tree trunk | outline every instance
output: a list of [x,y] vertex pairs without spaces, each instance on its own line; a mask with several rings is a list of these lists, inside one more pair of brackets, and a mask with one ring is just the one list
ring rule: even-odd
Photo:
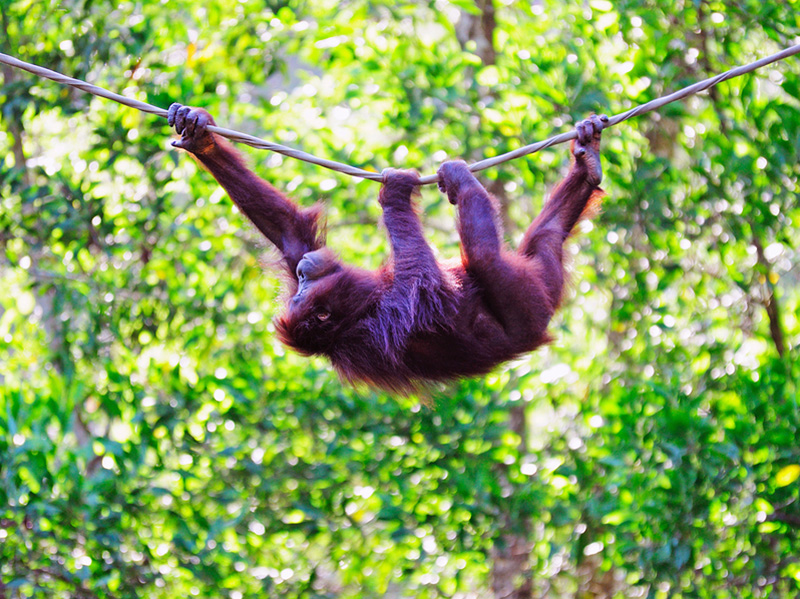
[[[491,586],[495,599],[532,599],[533,589],[529,561],[531,548],[530,543],[530,521],[526,518],[520,518],[518,514],[507,510],[501,517],[503,530],[496,540],[491,553],[492,561]],[[520,437],[520,454],[527,452],[527,426],[525,404],[518,401],[509,411],[509,428]],[[505,466],[501,471],[501,476],[505,476]]]
[[[30,185],[29,174],[26,165],[26,159],[23,148],[24,131],[21,120],[21,116],[17,110],[13,110],[7,117],[7,123],[9,132],[12,138],[12,151],[15,163],[14,167],[21,170],[23,182],[26,187]],[[9,51],[4,47],[10,44],[7,27],[7,20],[3,6],[0,4],[0,27],[2,30],[2,43],[0,47],[4,51]],[[5,85],[10,86],[15,80],[16,75],[14,70],[11,66],[3,64],[1,71]]]
[[771,279],[772,272],[768,261],[765,256],[762,244],[753,225],[753,243],[756,249],[758,262],[762,269],[765,279],[765,295],[763,303],[767,313],[769,321],[770,334],[779,356],[783,358],[785,354],[785,340],[778,301],[775,295],[775,286]]
[[[532,582],[529,565],[530,547],[530,522],[507,509],[500,517],[502,527],[491,553],[492,562],[491,586],[495,599],[530,599],[532,595]],[[496,25],[494,0],[475,0],[481,14],[470,14],[463,11],[456,27],[456,35],[462,47],[475,53],[485,65],[494,65],[496,61],[496,51],[494,43],[494,34]],[[527,435],[524,403],[518,402],[509,409],[509,427],[520,437],[520,454],[527,452]],[[486,186],[499,202],[503,224],[509,231],[508,200],[500,180],[491,180]],[[506,467],[499,467],[497,471],[499,477],[506,477]],[[465,74],[466,79],[474,76],[471,71]],[[473,82],[473,89],[478,89],[477,83]],[[471,155],[465,158],[471,160],[476,158]]]

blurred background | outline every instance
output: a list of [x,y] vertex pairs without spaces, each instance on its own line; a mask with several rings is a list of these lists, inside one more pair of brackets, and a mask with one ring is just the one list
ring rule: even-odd
[[[274,255],[215,183],[189,156],[171,148],[167,122],[2,65],[0,79],[0,598],[374,598],[795,597],[800,589],[800,465],[798,389],[800,343],[799,58],[790,58],[604,132],[605,210],[571,244],[573,286],[552,327],[556,342],[485,377],[437,387],[418,397],[397,397],[341,385],[324,360],[301,358],[278,345],[272,323],[283,296]],[[174,101],[208,108],[220,124],[366,169],[415,168],[428,175],[447,157],[478,160],[563,132],[592,112],[613,114],[798,42],[800,5],[797,1],[589,2],[290,0],[60,1],[0,0],[0,51],[164,108]],[[306,206],[321,200],[327,208],[329,243],[348,261],[375,268],[389,255],[377,202],[378,184],[242,147],[255,171]],[[515,244],[570,163],[564,144],[481,173],[481,180],[502,203],[507,239]],[[426,232],[444,258],[459,255],[453,210],[433,185],[419,198]]]

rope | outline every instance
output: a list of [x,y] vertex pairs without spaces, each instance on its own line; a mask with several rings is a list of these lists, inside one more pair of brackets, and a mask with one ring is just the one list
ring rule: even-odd
[[[705,90],[723,81],[740,76],[772,63],[800,53],[800,43],[747,65],[737,67],[686,87],[673,93],[640,105],[622,113],[610,117],[605,126],[609,127],[631,118],[660,108],[668,104]],[[551,146],[577,138],[577,133],[574,129],[566,133],[555,136],[543,141],[528,145],[500,155],[471,164],[469,168],[473,173],[525,155],[531,154]],[[420,178],[421,185],[439,181],[434,174]]]
[[[772,63],[800,53],[800,43],[747,65],[737,67],[621,113],[610,117],[606,127],[610,127],[628,119],[660,108],[665,105],[698,93],[726,80],[740,76]],[[352,176],[382,182],[382,174],[365,170],[349,165],[317,157],[301,151],[236,131],[216,126],[209,126],[208,130],[232,140],[257,148],[264,149]],[[37,66],[0,53],[0,62],[52,80],[151,114],[167,117],[167,110],[111,92],[83,81],[66,76],[52,70]],[[500,155],[473,163],[469,167],[471,172],[477,172],[576,138],[577,132],[573,130]],[[422,185],[438,182],[438,175],[432,174],[419,178]]]
[[[240,132],[216,126],[208,126],[207,130],[216,133],[234,141],[243,143],[259,149],[265,149],[349,175],[378,181],[382,181],[381,174],[364,170],[356,167],[317,157],[299,150],[271,142]],[[167,118],[167,110],[155,106],[135,99],[126,97],[109,91],[81,80],[72,78],[51,70],[19,60],[5,54],[0,53],[0,63],[4,63],[32,73],[38,76],[50,79],[64,85],[68,85],[93,95],[109,99],[129,107],[151,114]]]

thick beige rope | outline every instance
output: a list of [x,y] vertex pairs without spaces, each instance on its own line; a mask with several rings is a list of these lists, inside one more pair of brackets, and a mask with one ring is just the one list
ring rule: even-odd
[[[622,113],[610,117],[606,127],[611,126],[633,117],[655,110],[667,104],[701,92],[725,80],[740,76],[772,63],[800,53],[800,43],[749,64],[734,68],[715,76],[686,87],[678,91],[641,105]],[[382,174],[368,171],[352,166],[317,157],[301,151],[236,131],[216,126],[211,126],[207,129],[232,140],[246,144],[256,148],[268,150],[352,176],[378,181],[382,181]],[[114,93],[80,80],[68,77],[54,71],[25,62],[4,54],[0,53],[0,62],[84,91],[88,93],[109,99],[144,112],[166,117],[167,111],[152,105]],[[527,145],[509,152],[471,164],[469,168],[473,173],[538,151],[551,146],[575,139],[578,134],[573,130],[536,143]],[[434,174],[420,177],[420,184],[431,184],[438,181],[438,176]]]

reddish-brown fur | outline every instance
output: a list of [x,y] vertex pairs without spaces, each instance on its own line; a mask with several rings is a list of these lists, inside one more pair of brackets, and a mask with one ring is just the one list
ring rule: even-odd
[[227,143],[205,130],[214,121],[205,110],[172,105],[168,120],[183,137],[172,144],[192,152],[222,185],[240,209],[280,251],[290,278],[291,299],[276,324],[280,340],[302,353],[326,355],[343,378],[407,392],[421,383],[484,374],[500,363],[530,351],[548,341],[547,325],[560,303],[564,284],[562,245],[580,219],[591,213],[601,196],[600,184],[599,140],[606,117],[593,117],[579,123],[573,166],[526,233],[517,251],[504,250],[495,202],[462,162],[447,162],[439,168],[440,188],[458,208],[458,226],[462,244],[461,262],[438,264],[424,236],[411,202],[419,180],[413,172],[388,171],[379,197],[394,256],[388,265],[374,272],[343,265],[324,245],[317,228],[318,210],[299,208],[269,184],[255,176]]

